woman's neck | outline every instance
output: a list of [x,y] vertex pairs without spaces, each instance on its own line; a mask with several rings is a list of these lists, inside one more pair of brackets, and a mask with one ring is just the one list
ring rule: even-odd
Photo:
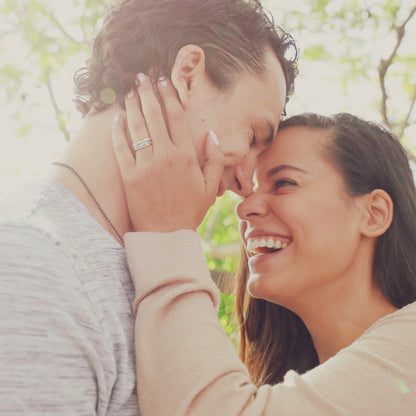
[[348,346],[361,337],[366,330],[377,321],[383,317],[393,312],[398,309],[389,303],[379,289],[373,287],[367,292],[356,293],[349,297],[347,292],[342,300],[339,299],[333,302],[316,302],[314,307],[302,312],[301,316],[310,333],[319,358],[321,364],[331,357],[335,355],[342,349]]

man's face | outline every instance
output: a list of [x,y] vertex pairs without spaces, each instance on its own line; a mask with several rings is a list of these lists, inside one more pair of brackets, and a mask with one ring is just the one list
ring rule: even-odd
[[253,171],[258,154],[270,145],[277,129],[286,100],[286,88],[284,75],[277,57],[271,50],[267,50],[265,57],[265,71],[261,77],[248,71],[244,71],[236,75],[235,84],[230,91],[224,92],[215,87],[207,77],[198,87],[198,92],[190,96],[186,111],[189,125],[193,136],[197,141],[198,154],[201,165],[205,162],[204,149],[204,140],[209,130],[214,130],[218,137],[221,148],[225,156],[226,166],[219,186],[218,195],[222,194],[227,188],[243,196],[251,192]]

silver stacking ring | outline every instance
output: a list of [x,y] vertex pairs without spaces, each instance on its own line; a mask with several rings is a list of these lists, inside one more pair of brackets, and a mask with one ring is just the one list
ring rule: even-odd
[[152,145],[152,139],[149,137],[138,141],[134,143],[133,142],[133,147],[135,151],[137,151],[141,149]]

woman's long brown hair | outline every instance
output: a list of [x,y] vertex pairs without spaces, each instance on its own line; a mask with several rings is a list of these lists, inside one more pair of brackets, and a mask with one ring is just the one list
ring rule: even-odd
[[299,373],[303,373],[319,364],[318,357],[309,332],[301,319],[291,311],[283,307],[264,300],[252,298],[248,293],[246,287],[249,274],[246,255],[243,248],[240,258],[240,262],[236,288],[236,310],[240,332],[239,356],[249,370],[253,383],[259,386],[266,384],[275,384],[281,381],[288,370],[294,369]]

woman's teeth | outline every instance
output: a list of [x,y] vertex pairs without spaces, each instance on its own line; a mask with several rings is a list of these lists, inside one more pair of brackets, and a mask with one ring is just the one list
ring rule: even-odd
[[[251,238],[247,239],[247,250],[251,253],[255,254],[274,251],[284,249],[289,245],[285,242],[283,242],[277,238],[271,237]],[[269,248],[271,250],[265,250]]]

